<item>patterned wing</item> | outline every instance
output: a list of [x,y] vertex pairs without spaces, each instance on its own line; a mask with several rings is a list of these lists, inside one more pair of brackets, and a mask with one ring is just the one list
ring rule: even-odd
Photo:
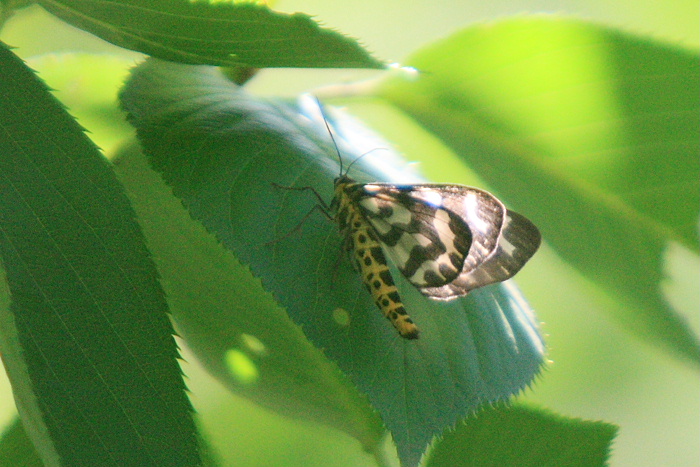
[[450,283],[437,287],[421,289],[422,293],[432,298],[447,300],[464,295],[474,289],[490,284],[506,280],[514,276],[536,252],[541,242],[540,232],[527,218],[513,211],[506,209],[502,202],[486,191],[458,185],[443,185],[441,190],[443,207],[454,212],[463,217],[470,227],[474,239],[467,261],[474,260],[470,264],[466,264],[459,276]]
[[385,184],[368,184],[353,193],[355,200],[365,218],[372,226],[388,255],[405,277],[424,294],[432,298],[447,300],[461,296],[476,288],[512,277],[537,250],[540,240],[539,232],[527,219],[505,208],[497,198],[485,191],[459,185],[420,185],[400,186]]

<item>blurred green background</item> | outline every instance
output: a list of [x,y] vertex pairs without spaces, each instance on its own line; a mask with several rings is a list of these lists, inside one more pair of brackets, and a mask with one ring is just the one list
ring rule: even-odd
[[[622,427],[613,447],[611,467],[673,466],[687,467],[700,465],[700,385],[697,369],[631,337],[604,313],[611,300],[560,260],[546,246],[518,276],[518,282],[538,314],[549,346],[551,365],[524,398],[569,416],[609,421]],[[275,7],[287,12],[300,11],[313,15],[325,25],[356,37],[380,58],[399,62],[420,46],[471,23],[530,13],[558,13],[581,17],[694,49],[700,44],[700,3],[688,0],[661,3],[650,0],[609,2],[601,0],[456,2],[452,1],[413,2],[357,0],[353,2],[301,1],[279,1]],[[204,374],[190,359],[184,366],[193,401],[203,419],[204,429],[216,446],[231,447],[221,452],[225,465],[251,466],[375,466],[356,441],[333,429],[286,419],[231,395]],[[81,51],[118,54],[134,64],[140,56],[117,49],[91,36],[62,25],[36,6],[20,12],[5,25],[0,37],[25,59],[53,51]],[[315,87],[377,76],[377,72],[350,70],[264,70],[250,85],[258,93],[292,95]],[[669,249],[669,270],[674,278],[666,284],[671,301],[698,332],[700,328],[700,260],[679,247]],[[13,418],[15,412],[9,386],[3,373],[0,377],[0,428]]]

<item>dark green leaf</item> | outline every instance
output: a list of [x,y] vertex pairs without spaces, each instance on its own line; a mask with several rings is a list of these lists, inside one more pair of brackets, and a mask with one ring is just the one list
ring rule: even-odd
[[531,218],[541,228],[544,238],[559,254],[625,304],[616,311],[624,325],[645,337],[697,362],[700,358],[698,340],[662,296],[660,283],[664,276],[664,252],[671,242],[679,242],[698,252],[698,215],[700,174],[699,145],[700,87],[698,54],[578,21],[542,17],[512,20],[469,28],[418,53],[410,63],[427,73],[413,82],[393,78],[380,92],[451,146],[499,193],[519,211]]
[[254,67],[373,68],[383,68],[383,64],[371,56],[355,41],[333,30],[321,28],[309,16],[298,13],[292,15],[274,12],[265,6],[246,2],[216,2],[177,0],[100,0],[40,0],[40,4],[49,11],[74,26],[83,29],[119,46],[164,59],[186,63]]
[[608,423],[566,418],[544,410],[520,406],[507,408],[502,406],[483,410],[437,441],[425,467],[601,467],[607,464],[611,443],[617,432],[617,427]]
[[51,465],[76,466],[94,465],[187,466],[200,465],[195,427],[177,360],[178,355],[157,275],[127,199],[112,170],[80,128],[29,69],[4,47],[0,47],[0,255],[5,270],[11,299],[9,308],[0,309],[0,348],[22,418],[44,463]]
[[[219,71],[206,67],[180,66],[151,61],[135,70],[122,98],[154,167],[161,172],[177,197],[182,199],[193,217],[198,220],[255,273],[315,346],[323,350],[368,396],[394,437],[403,465],[415,467],[431,438],[487,401],[503,400],[523,389],[539,371],[543,358],[543,345],[529,308],[512,283],[485,288],[462,299],[446,303],[428,300],[410,285],[399,283],[405,304],[424,332],[418,341],[402,340],[381,315],[342,252],[336,226],[319,213],[311,212],[298,231],[293,229],[318,202],[312,193],[287,190],[272,186],[313,187],[323,199],[329,202],[339,167],[336,154],[314,100],[302,99],[298,106],[269,102],[250,96],[223,78]],[[416,180],[391,151],[373,151],[353,166],[352,175],[362,181],[401,177],[402,181]],[[349,162],[368,150],[386,146],[337,113],[331,116],[340,148]]]

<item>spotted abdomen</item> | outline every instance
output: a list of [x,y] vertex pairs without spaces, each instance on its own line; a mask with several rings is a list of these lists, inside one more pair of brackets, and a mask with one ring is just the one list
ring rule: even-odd
[[352,204],[347,203],[339,213],[346,217],[340,221],[341,230],[346,230],[348,237],[348,243],[347,247],[353,250],[353,256],[364,283],[379,308],[385,317],[390,320],[401,336],[408,339],[418,339],[419,330],[407,313],[394,282],[383,251],[373,232],[371,227]]

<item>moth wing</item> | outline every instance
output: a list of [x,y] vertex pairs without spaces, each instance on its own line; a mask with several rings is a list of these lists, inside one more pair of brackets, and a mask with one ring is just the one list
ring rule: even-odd
[[[455,280],[442,286],[423,289],[422,293],[432,298],[446,300],[452,299],[466,294],[470,291],[490,284],[504,281],[514,276],[536,252],[541,242],[541,234],[534,224],[525,217],[511,210],[507,210],[500,200],[488,192],[474,188],[454,185],[445,187],[443,206],[464,217],[471,229],[473,240],[468,259],[477,262],[471,268],[466,266]],[[478,196],[474,197],[474,192],[479,192]]]
[[447,300],[465,295],[471,290],[508,279],[517,273],[538,249],[541,238],[538,229],[524,216],[509,210],[493,195],[483,190],[459,185],[433,185],[429,184],[402,186],[383,184],[368,184],[363,187],[363,194],[357,201],[364,216],[372,226],[387,254],[406,278],[425,295],[435,299]]
[[[436,186],[426,186],[422,189],[415,186],[400,186],[384,184],[369,184],[363,186],[363,193],[356,201],[363,215],[367,220],[388,256],[410,283],[420,290],[443,286],[454,281],[462,272],[469,253],[472,241],[471,231],[464,219],[441,205],[442,199]],[[416,193],[417,189],[421,190],[420,196]]]

